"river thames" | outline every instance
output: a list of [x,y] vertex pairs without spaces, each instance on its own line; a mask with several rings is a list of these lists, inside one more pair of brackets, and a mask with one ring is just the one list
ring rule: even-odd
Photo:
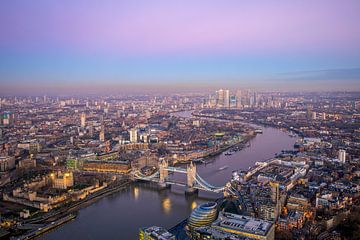
[[[82,239],[138,239],[138,232],[140,227],[156,225],[168,228],[172,227],[189,216],[191,210],[200,203],[219,197],[217,194],[200,191],[197,197],[185,197],[184,190],[181,186],[176,186],[166,190],[158,191],[150,188],[142,184],[132,184],[127,189],[104,198],[80,210],[76,219],[44,235],[40,238],[45,240]],[[210,158],[207,164],[201,164],[197,166],[197,170],[200,176],[212,185],[219,186],[223,186],[226,182],[230,180],[232,171],[241,169],[245,170],[250,167],[254,166],[255,162],[267,160],[282,150],[293,148],[296,138],[290,137],[287,133],[275,128],[267,127],[263,127],[263,134],[259,134],[249,142],[249,146],[229,156],[223,154]],[[189,112],[176,113],[177,116],[189,117]],[[177,174],[176,178],[185,180],[185,176],[178,176]]]

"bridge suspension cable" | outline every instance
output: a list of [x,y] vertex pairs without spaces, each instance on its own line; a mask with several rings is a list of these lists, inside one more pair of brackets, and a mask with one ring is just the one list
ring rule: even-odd
[[195,179],[198,184],[202,187],[208,190],[216,192],[220,192],[224,190],[225,187],[216,187],[212,185],[207,182],[198,174],[196,174],[196,178]]
[[[218,193],[225,191],[226,187],[225,186],[221,187],[217,187],[210,184],[206,181],[197,173],[196,173],[194,178],[196,185],[193,187],[195,188]],[[150,181],[159,181],[160,176],[160,172],[158,171],[156,172],[151,175],[147,176],[143,174],[138,170],[133,173],[133,175],[138,179]],[[165,170],[172,172],[176,172],[180,173],[187,174],[187,169],[172,167],[166,167]],[[175,181],[167,180],[166,182],[170,184],[182,185],[180,183]]]

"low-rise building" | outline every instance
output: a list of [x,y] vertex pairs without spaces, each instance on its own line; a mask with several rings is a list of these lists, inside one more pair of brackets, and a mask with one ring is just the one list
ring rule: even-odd
[[0,172],[4,172],[12,169],[15,167],[15,157],[11,156],[0,156]]
[[246,216],[233,214],[232,213],[220,212],[217,220],[212,224],[212,228],[218,229],[218,230],[250,238],[262,240],[269,240],[274,239],[275,235],[275,225],[271,222]]
[[139,240],[174,240],[176,239],[174,235],[170,233],[165,229],[161,227],[153,226],[152,227],[142,228],[140,229],[139,234]]
[[66,189],[73,186],[74,184],[73,174],[72,172],[60,173],[62,172],[58,172],[56,173],[51,173],[50,176],[52,183],[53,188],[60,189]]

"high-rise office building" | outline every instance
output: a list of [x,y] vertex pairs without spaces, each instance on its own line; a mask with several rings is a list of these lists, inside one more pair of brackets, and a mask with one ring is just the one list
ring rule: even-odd
[[346,151],[342,149],[340,149],[338,153],[338,158],[340,162],[345,163],[346,161]]
[[81,115],[81,127],[85,127],[86,125],[86,115],[87,114],[83,113]]
[[324,120],[326,120],[326,113],[324,111],[321,115],[321,119]]
[[232,108],[236,108],[237,106],[236,96],[235,95],[231,95],[230,98],[230,102],[229,107]]
[[230,92],[229,90],[225,90],[221,89],[217,91],[216,90],[216,94],[217,98],[216,97],[217,103],[217,107],[220,108],[229,108],[230,106]]
[[242,105],[245,107],[250,107],[250,90],[247,90],[243,92],[242,97],[243,100]]
[[130,142],[133,143],[137,143],[138,139],[137,133],[137,129],[135,128],[134,128],[129,131],[130,137]]
[[208,106],[209,108],[213,108],[216,107],[217,101],[216,96],[215,96],[211,94],[209,96],[208,102]]
[[230,91],[228,90],[224,90],[224,106],[225,108],[229,108],[230,106]]
[[237,90],[236,95],[236,107],[240,109],[242,108],[242,94],[241,90]]
[[311,114],[311,116],[312,120],[316,120],[317,118],[317,113],[313,111]]
[[94,127],[91,125],[90,124],[89,131],[89,136],[92,138],[94,135]]
[[216,90],[217,100],[217,107],[221,107],[220,108],[224,106],[224,91],[225,90],[221,89],[217,91]]
[[257,107],[258,102],[257,101],[257,96],[256,92],[253,92],[252,97],[252,102],[251,106],[253,107]]
[[105,129],[103,125],[101,128],[101,130],[99,136],[99,140],[102,142],[106,141],[105,140]]
[[271,199],[274,205],[275,205],[274,210],[274,214],[275,220],[277,219],[281,212],[280,198],[280,194],[279,183],[277,182],[270,182],[271,192]]

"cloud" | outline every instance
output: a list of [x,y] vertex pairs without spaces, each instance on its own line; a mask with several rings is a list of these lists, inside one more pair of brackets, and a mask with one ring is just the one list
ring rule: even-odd
[[281,73],[278,75],[282,78],[294,80],[304,80],[302,81],[310,80],[308,81],[317,80],[359,80],[360,83],[360,68],[344,68],[342,69],[330,69],[316,70],[304,71],[300,71]]

